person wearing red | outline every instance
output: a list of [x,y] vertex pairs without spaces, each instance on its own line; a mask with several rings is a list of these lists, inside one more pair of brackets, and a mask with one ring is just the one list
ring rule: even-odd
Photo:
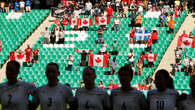
[[143,63],[140,58],[137,63],[137,75],[142,75],[143,73],[142,74],[143,67]]
[[23,61],[24,58],[24,55],[22,51],[20,49],[17,55],[18,62],[19,62],[22,67],[23,64],[24,59]]
[[133,44],[136,42],[135,41],[134,39],[135,35],[135,28],[132,28],[130,31],[130,37],[129,35],[130,39],[130,44],[134,43]]
[[104,86],[102,81],[100,79],[99,82],[98,87],[102,89],[104,89]]
[[146,50],[149,51],[152,49],[152,40],[151,36],[149,36],[147,42],[147,46]]
[[108,89],[112,90],[113,88],[114,90],[115,86],[113,83],[113,80],[111,80],[109,86],[108,84]]
[[33,62],[36,63],[38,62],[38,55],[39,51],[37,47],[33,50],[32,54],[33,52]]
[[156,29],[153,29],[151,34],[152,40],[153,45],[154,44],[157,43],[158,37],[158,33]]
[[107,13],[108,17],[111,17],[113,14],[113,10],[110,5],[107,9]]
[[25,50],[26,56],[26,62],[27,64],[31,62],[30,60],[32,51],[32,47],[31,49],[29,44]]
[[189,37],[187,33],[186,35],[186,31],[184,30],[182,35],[180,37],[179,35],[177,46],[180,47],[178,46],[182,44],[182,39],[184,38],[188,38]]

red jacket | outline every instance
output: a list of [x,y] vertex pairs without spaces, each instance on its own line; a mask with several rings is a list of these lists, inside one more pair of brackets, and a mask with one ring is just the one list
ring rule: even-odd
[[158,38],[158,32],[154,32],[156,33],[152,33],[151,38],[152,36],[152,40],[157,40]]
[[111,8],[107,8],[107,13],[109,16],[113,15],[113,9]]

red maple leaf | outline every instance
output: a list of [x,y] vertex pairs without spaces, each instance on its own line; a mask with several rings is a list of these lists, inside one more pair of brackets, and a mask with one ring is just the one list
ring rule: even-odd
[[99,58],[95,59],[96,63],[101,63],[102,60],[98,57]]
[[85,20],[84,19],[83,24],[88,24],[88,22],[89,21]]
[[74,25],[76,22],[76,20],[73,20]]
[[103,18],[101,18],[100,22],[103,23],[105,22],[105,19]]
[[192,44],[187,40],[186,39],[183,43],[188,46],[188,45]]

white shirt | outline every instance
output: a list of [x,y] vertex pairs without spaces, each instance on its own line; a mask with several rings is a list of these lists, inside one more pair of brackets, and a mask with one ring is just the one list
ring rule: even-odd
[[68,65],[73,65],[73,60],[74,60],[71,56],[70,60],[68,57]]
[[187,66],[189,65],[189,60],[190,59],[186,58],[183,60],[183,64]]
[[92,6],[91,2],[87,2],[86,5],[86,10],[90,11],[92,7]]
[[49,32],[48,30],[44,32],[44,37],[46,38],[50,38],[50,30]]
[[24,1],[20,1],[20,7],[23,7],[21,8],[25,7],[25,2]]
[[120,20],[119,19],[115,19],[114,22],[114,24],[120,24]]
[[74,14],[77,18],[80,14],[82,12],[79,10],[74,10]]
[[133,53],[129,53],[128,56],[128,57],[132,56],[131,57],[129,60],[130,62],[134,62],[134,54]]

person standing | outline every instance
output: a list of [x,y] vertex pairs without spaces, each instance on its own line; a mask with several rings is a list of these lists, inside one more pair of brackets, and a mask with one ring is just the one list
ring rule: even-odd
[[147,110],[147,102],[143,93],[140,91],[132,87],[131,88],[130,82],[132,81],[133,75],[133,70],[128,66],[124,66],[120,68],[118,72],[119,80],[120,78],[121,87],[114,89],[111,92],[111,98],[112,106],[112,110]]
[[75,97],[77,104],[77,110],[110,110],[111,106],[111,104],[109,96],[106,91],[102,90],[101,88],[95,87],[95,82],[96,74],[94,69],[90,67],[86,67],[83,72],[83,80],[85,84],[85,87],[77,89]]
[[31,10],[31,0],[26,0],[25,4],[26,6],[26,12],[30,12]]
[[6,76],[8,81],[0,84],[0,99],[1,109],[4,110],[29,110],[30,107],[31,109],[31,104],[28,99],[30,95],[34,96],[33,93],[35,89],[35,86],[31,84],[26,82],[20,81],[17,79],[18,75],[20,72],[20,64],[16,61],[9,61],[6,66]]
[[31,63],[31,57],[32,49],[29,44],[28,46],[27,44],[27,48],[25,50],[26,57],[26,61],[27,65],[29,63]]
[[120,21],[116,15],[114,22],[114,31],[119,31],[120,27]]
[[50,30],[49,32],[48,27],[46,27],[44,32],[40,33],[43,34],[44,37],[43,44],[49,44],[50,34]]
[[117,63],[116,62],[116,57],[114,57],[112,61],[110,63],[111,71],[111,75],[114,75],[116,70]]
[[33,105],[32,110],[36,110],[36,109],[40,103],[40,106],[41,110],[67,110],[66,107],[67,104],[69,104],[70,110],[75,110],[74,108],[76,104],[74,102],[73,94],[71,88],[66,85],[64,85],[60,83],[59,82],[58,76],[60,75],[59,66],[55,63],[50,63],[46,66],[46,70],[45,74],[47,78],[48,82],[48,83],[36,89],[35,94],[34,92],[35,96],[32,101]]
[[22,0],[20,2],[20,12],[24,13],[25,12],[24,7],[25,9],[25,2]]
[[68,62],[68,68],[67,66],[66,70],[72,71],[72,67],[74,59],[73,59],[71,55],[70,54],[67,60]]
[[35,48],[32,53],[33,53],[33,62],[36,63],[38,62],[38,55],[39,51],[37,47],[35,47]]

